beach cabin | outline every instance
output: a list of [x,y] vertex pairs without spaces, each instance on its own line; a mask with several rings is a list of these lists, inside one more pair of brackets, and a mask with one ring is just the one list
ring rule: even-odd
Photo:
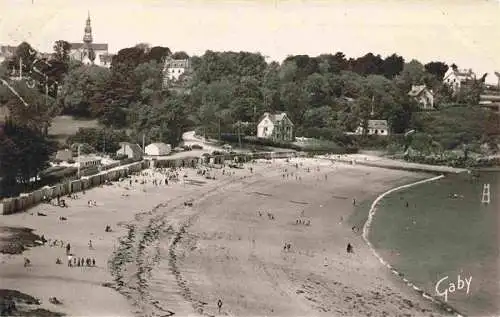
[[170,144],[160,143],[162,142],[158,142],[156,143],[152,143],[145,147],[145,153],[146,155],[155,156],[161,156],[168,155],[171,153],[172,149]]

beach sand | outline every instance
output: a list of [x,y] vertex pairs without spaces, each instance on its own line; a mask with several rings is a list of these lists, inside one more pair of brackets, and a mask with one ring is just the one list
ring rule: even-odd
[[[92,257],[96,259],[96,267],[68,267],[64,247],[41,246],[32,248],[20,255],[3,255],[0,259],[0,288],[18,290],[40,299],[42,308],[66,313],[70,316],[167,316],[173,313],[177,316],[217,315],[242,316],[401,316],[441,316],[438,308],[420,297],[395,278],[372,254],[358,233],[354,233],[347,221],[353,210],[352,198],[360,202],[399,184],[419,179],[422,175],[400,171],[349,165],[314,159],[293,159],[258,162],[240,169],[227,169],[235,175],[223,175],[218,169],[215,180],[207,180],[192,169],[181,170],[179,182],[156,186],[151,183],[130,185],[128,179],[88,191],[75,200],[67,199],[70,207],[64,208],[41,204],[24,213],[0,217],[0,226],[33,228],[37,234],[71,243],[71,251],[77,257]],[[63,305],[49,304],[49,297],[57,297]],[[354,246],[354,254],[345,253],[348,241]],[[23,267],[23,257],[31,259],[32,267]],[[136,178],[160,179],[165,177],[157,175]],[[95,200],[98,206],[88,207],[88,200]],[[223,304],[219,314],[216,303],[219,298]],[[290,250],[282,250],[285,242],[291,245]],[[105,232],[106,225],[110,225],[113,232]],[[64,262],[60,266],[55,263],[58,257]],[[296,223],[299,218],[310,225]],[[267,211],[273,214],[274,220],[268,218]],[[45,213],[47,217],[37,216],[37,212]],[[186,206],[185,201],[192,201],[192,206]],[[93,250],[87,246],[92,239]],[[303,164],[296,169],[295,162]],[[248,166],[253,166],[252,174]]]

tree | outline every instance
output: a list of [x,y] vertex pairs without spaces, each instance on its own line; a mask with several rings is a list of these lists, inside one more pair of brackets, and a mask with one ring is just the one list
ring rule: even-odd
[[396,54],[393,54],[387,57],[386,57],[383,63],[382,70],[383,70],[383,74],[386,78],[391,79],[395,77],[397,75],[403,70],[405,62],[404,63],[404,58]]
[[449,68],[445,63],[441,62],[431,62],[424,65],[425,69],[428,73],[434,75],[441,83],[443,80],[445,75]]
[[4,86],[0,86],[0,106],[6,106],[9,110],[11,118],[18,124],[22,124],[38,131],[46,130],[50,124],[52,118],[60,112],[60,111],[52,97],[43,95],[36,89],[27,87],[26,83],[22,81],[17,82],[13,82],[10,84],[14,89],[23,99],[29,106],[24,105],[17,96]]
[[138,88],[138,93],[140,97],[140,102],[146,104],[150,104],[153,98],[159,98],[161,97],[160,93],[162,89],[163,77],[163,66],[154,60],[137,65],[133,72],[134,85]]
[[352,71],[357,73],[361,75],[378,74],[383,74],[383,67],[384,61],[380,55],[376,55],[369,53],[361,57],[356,59],[351,62]]
[[92,65],[84,65],[73,69],[64,77],[60,90],[59,101],[64,110],[65,113],[83,117],[96,117],[100,115],[102,106],[97,95],[103,90],[110,77],[110,73],[108,69]]
[[[134,132],[133,134],[137,142],[141,139],[143,134],[161,141],[169,143],[175,146],[181,141],[182,134],[188,123],[186,110],[184,97],[176,94],[170,94],[164,101],[156,103],[148,107],[140,107],[136,108],[137,114],[137,118],[133,124]],[[214,110],[209,113],[214,113]]]
[[184,51],[181,51],[173,53],[171,57],[174,59],[181,60],[189,59],[189,55],[185,52]]
[[53,49],[54,51],[53,56],[53,60],[58,61],[64,64],[68,65],[69,63],[69,54],[71,49],[71,45],[67,41],[61,40],[59,40],[54,43]]
[[158,63],[163,65],[167,56],[171,55],[171,51],[168,47],[156,46],[150,49],[148,56],[148,60],[152,61],[153,60],[157,62]]
[[329,54],[323,54],[318,56],[317,58],[319,62],[318,69],[319,67],[319,72],[324,73],[322,74],[328,73],[332,73],[337,74],[341,72],[349,69],[349,64],[345,57],[345,54],[341,52],[338,52],[333,55]]
[[412,60],[404,65],[402,72],[395,78],[397,85],[401,90],[401,92],[406,93],[410,91],[413,85],[420,85],[425,84],[427,78],[427,74],[424,67],[420,62],[416,60]]
[[111,71],[119,71],[126,72],[136,68],[140,64],[146,61],[147,52],[145,48],[140,46],[126,48],[119,50],[117,54],[113,56],[111,64]]
[[314,73],[319,72],[318,60],[316,58],[312,58],[307,55],[295,55],[291,56],[288,56],[283,63],[294,63],[296,67],[296,71],[295,78],[300,81],[305,79],[308,76]]
[[36,52],[28,42],[22,42],[17,48],[15,54],[9,60],[8,69],[14,69],[18,70],[20,65],[22,65],[22,70],[24,74],[29,74],[32,70],[32,65],[36,58]]
[[303,121],[304,115],[307,109],[307,95],[301,83],[291,82],[290,83],[286,83],[281,86],[281,100],[283,104],[285,109],[289,115],[291,120],[297,125],[301,125]]
[[45,139],[41,133],[24,125],[16,123],[8,119],[3,128],[3,132],[0,136],[0,176],[3,178],[4,184],[9,184],[15,186],[19,183],[29,187],[33,178],[37,178],[38,174],[44,169],[48,167],[49,156],[55,149],[54,143]]

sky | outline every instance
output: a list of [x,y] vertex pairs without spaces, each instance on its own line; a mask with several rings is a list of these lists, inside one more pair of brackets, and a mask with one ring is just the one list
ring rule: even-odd
[[472,68],[479,76],[488,72],[487,82],[497,82],[493,72],[500,69],[500,0],[332,0],[326,1],[260,0],[184,0],[0,0],[0,45],[15,45],[25,40],[40,51],[50,52],[55,41],[60,39],[72,42],[81,42],[87,13],[91,14],[94,43],[108,43],[110,52],[115,53],[120,49],[142,43],[169,47],[173,51],[185,51],[191,55],[201,55],[208,49],[216,51],[241,51],[260,52],[270,60],[282,61],[287,55],[304,54],[314,56],[324,53],[344,52],[348,57],[358,57],[370,52],[384,56],[396,53],[403,56],[408,61],[416,59],[424,63],[431,61],[442,61],[449,64],[455,63],[461,68]]

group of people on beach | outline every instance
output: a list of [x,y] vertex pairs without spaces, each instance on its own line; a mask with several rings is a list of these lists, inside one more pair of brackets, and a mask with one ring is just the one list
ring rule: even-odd
[[[96,263],[95,258],[91,257],[93,258],[87,257],[88,258],[80,257],[74,257],[74,256],[70,254],[66,257],[68,257],[68,267],[81,267],[85,266],[90,267],[95,267]],[[56,264],[62,264],[62,261],[58,258],[57,257]]]

